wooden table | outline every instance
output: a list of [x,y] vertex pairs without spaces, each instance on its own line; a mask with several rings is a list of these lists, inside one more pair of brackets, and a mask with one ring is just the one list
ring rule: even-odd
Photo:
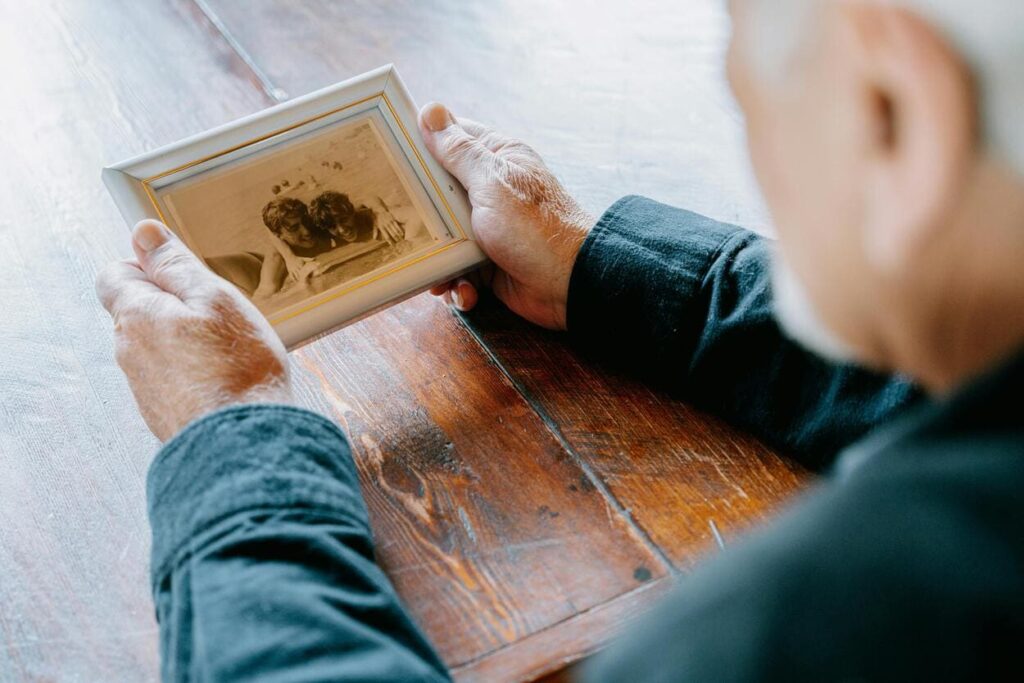
[[[130,254],[126,229],[98,179],[102,166],[392,61],[421,103],[431,99],[532,142],[581,201],[596,214],[620,194],[635,192],[760,229],[767,224],[744,161],[740,118],[724,83],[722,59],[728,28],[719,0],[644,0],[620,3],[473,0],[423,1],[231,0],[9,0],[0,27],[4,93],[0,114],[0,251],[3,255],[0,378],[0,680],[115,681],[153,680],[157,670],[156,628],[147,582],[149,537],[142,486],[148,461],[158,446],[141,421],[111,352],[111,324],[93,296],[93,280],[103,263]],[[594,650],[660,595],[673,577],[713,548],[712,523],[728,539],[766,514],[807,479],[799,468],[706,415],[577,356],[561,336],[532,329],[492,302],[465,318],[423,295],[294,353],[303,403],[336,419],[352,436],[384,568],[459,680],[535,680]]]

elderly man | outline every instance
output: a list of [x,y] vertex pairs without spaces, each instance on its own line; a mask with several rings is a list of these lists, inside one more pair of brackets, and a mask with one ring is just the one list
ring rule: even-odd
[[[1024,377],[1024,141],[1016,116],[1024,104],[1024,4],[994,0],[910,0],[882,3],[853,0],[736,0],[730,64],[731,83],[746,114],[752,158],[781,237],[777,246],[742,230],[636,197],[624,198],[593,222],[566,193],[531,149],[431,104],[421,112],[421,131],[433,154],[467,187],[478,241],[494,261],[493,271],[436,289],[463,310],[474,305],[479,284],[488,286],[515,312],[544,327],[567,330],[579,343],[669,377],[683,392],[812,462],[827,466],[842,449],[832,479],[759,534],[730,548],[681,582],[679,593],[625,642],[594,661],[584,674],[597,681],[900,680],[983,680],[1021,676],[1018,648],[1024,640],[1024,425],[1019,395]],[[344,435],[326,419],[292,407],[287,359],[272,330],[239,293],[205,271],[161,225],[144,221],[133,234],[138,261],[116,264],[99,279],[99,294],[117,322],[118,355],[147,423],[167,444],[150,469],[148,494],[153,532],[153,581],[166,679],[366,680],[444,680],[447,673],[374,564],[367,523]],[[932,398],[899,416],[917,394],[908,381],[853,369],[844,360],[913,378]],[[783,336],[782,328],[832,361],[809,354]]]

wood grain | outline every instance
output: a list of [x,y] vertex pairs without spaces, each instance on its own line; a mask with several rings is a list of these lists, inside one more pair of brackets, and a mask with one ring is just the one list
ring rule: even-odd
[[[744,151],[740,117],[727,91],[722,68],[728,26],[719,3],[695,2],[669,9],[665,3],[603,4],[524,2],[392,3],[385,7],[366,1],[339,5],[321,0],[280,3],[259,0],[244,7],[227,0],[204,0],[204,5],[278,94],[300,94],[385,62],[395,62],[420,100],[440,99],[459,112],[523,137],[541,151],[572,192],[594,213],[623,193],[635,191],[767,232],[766,217],[752,188]],[[627,377],[577,357],[563,338],[529,327],[492,301],[464,320],[565,446],[593,473],[678,570],[690,568],[714,545],[713,529],[731,540],[765,518],[809,480],[804,471],[717,420]]]
[[284,3],[273,0],[200,0],[280,96],[298,96],[385,63],[395,63],[419,104],[435,100],[448,104],[455,113],[486,123],[532,144],[585,207],[597,213],[623,194],[634,192],[758,230],[769,227],[747,160],[741,115],[730,95],[723,70],[729,25],[722,0],[604,2],[527,0],[393,0],[384,4],[375,0],[297,0]]
[[4,320],[0,328],[0,598],[0,681],[133,681],[154,679],[157,671],[156,627],[147,583],[149,537],[143,485],[146,466],[157,445],[137,415],[133,400],[113,359],[111,323],[93,296],[94,274],[110,260],[130,255],[126,229],[98,179],[102,165],[266,106],[270,101],[249,77],[237,56],[178,5],[163,3],[82,3],[43,0],[4,4],[0,33],[0,56],[5,64],[4,103],[0,108],[0,251],[5,257],[0,292]]
[[716,545],[715,533],[731,541],[772,516],[779,506],[810,482],[810,475],[798,464],[781,456],[721,421],[621,372],[574,353],[564,335],[554,334],[529,325],[491,298],[467,317],[467,322],[506,368],[512,380],[562,438],[570,450],[588,464],[645,533],[666,554],[676,569],[688,570]]
[[[594,212],[630,190],[760,229],[766,225],[744,158],[739,116],[727,94],[720,64],[727,26],[718,0],[631,3],[441,2],[162,0],[110,3],[40,0],[6,4],[0,31],[0,55],[8,65],[5,106],[0,108],[0,248],[8,258],[0,283],[5,318],[0,334],[0,638],[0,680],[153,680],[156,675],[156,633],[147,581],[149,535],[143,496],[145,466],[158,445],[145,428],[112,356],[110,323],[92,292],[95,273],[109,260],[129,255],[126,230],[98,180],[100,167],[387,62],[396,62],[419,100],[438,99],[533,143],[583,202]],[[525,680],[549,674],[606,643],[620,624],[642,612],[669,582],[670,565],[688,568],[710,544],[709,519],[728,536],[765,514],[803,482],[803,475],[753,441],[673,400],[577,357],[561,338],[531,329],[494,305],[463,319],[428,297],[418,297],[295,353],[303,402],[337,419],[351,433],[382,563],[416,617],[461,680]]]
[[[434,300],[423,298],[402,304],[295,352],[306,375],[302,383],[304,400],[342,424],[353,442],[383,566],[450,666],[457,667],[542,631],[666,574],[667,568],[555,438],[535,412],[449,310]],[[508,661],[502,678],[519,679],[536,665],[536,660]],[[539,660],[562,656],[554,641],[535,649]]]
[[[203,0],[206,7],[278,92],[300,94],[383,62],[394,61],[420,100],[440,99],[465,114],[522,137],[540,150],[568,188],[594,212],[631,190],[766,232],[766,218],[750,182],[739,114],[729,94],[723,71],[728,25],[721,2],[603,4],[527,2],[395,3],[384,7],[367,0],[342,6],[322,0],[304,0],[283,4],[261,0],[242,6],[229,0]],[[712,544],[712,524],[730,539],[765,518],[809,480],[805,471],[719,421],[621,374],[578,357],[563,337],[531,328],[492,301],[464,320],[569,449],[593,471],[679,570],[691,567]]]
[[521,679],[553,683],[573,680],[570,672],[584,656],[594,652],[611,640],[623,634],[673,586],[671,578],[663,578],[652,582],[589,610],[583,611],[554,628],[542,631],[522,639],[512,646],[454,669],[453,676],[460,682],[511,680],[508,672],[522,669],[524,662],[529,665]]

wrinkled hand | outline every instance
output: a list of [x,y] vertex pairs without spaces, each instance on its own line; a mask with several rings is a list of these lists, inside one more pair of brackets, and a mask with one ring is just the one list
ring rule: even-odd
[[431,153],[466,189],[472,208],[472,226],[477,242],[494,264],[473,275],[431,289],[462,310],[470,310],[477,302],[476,285],[490,286],[497,297],[514,312],[544,328],[566,330],[566,309],[569,281],[577,254],[594,221],[565,190],[533,149],[519,141],[507,138],[477,123],[464,119],[456,119],[440,104],[429,104],[421,110],[419,118],[421,133]]
[[292,397],[286,352],[280,340],[258,310],[235,287],[212,273],[175,237],[157,221],[141,221],[132,234],[137,259],[112,263],[97,277],[97,294],[115,323],[115,356],[125,374],[144,420],[157,437],[165,441],[198,417],[226,406],[245,403],[291,403]]

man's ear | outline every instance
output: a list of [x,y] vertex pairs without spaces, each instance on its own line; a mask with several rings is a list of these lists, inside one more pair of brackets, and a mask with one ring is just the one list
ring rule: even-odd
[[978,141],[978,102],[969,69],[950,43],[932,26],[912,12],[881,3],[855,2],[843,4],[844,19],[850,22],[862,78],[861,116],[865,123],[866,152],[863,224],[866,256],[885,271],[900,268],[947,223],[954,210],[971,166]]

